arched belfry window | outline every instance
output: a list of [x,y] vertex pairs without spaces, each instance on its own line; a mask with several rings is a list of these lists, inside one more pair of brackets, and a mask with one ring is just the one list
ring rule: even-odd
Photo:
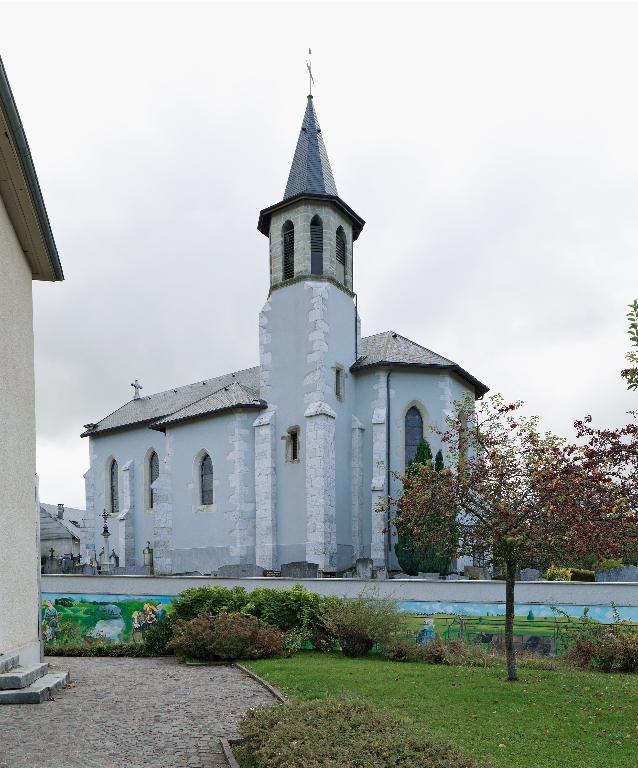
[[310,225],[311,253],[311,274],[316,275],[323,275],[323,227],[321,218],[316,214],[312,219]]
[[109,475],[109,488],[110,512],[113,514],[119,514],[119,499],[118,476],[118,463],[114,458],[110,464]]
[[423,419],[419,410],[413,405],[407,412],[405,416],[405,467],[416,457],[417,448],[423,439]]
[[283,278],[285,281],[294,277],[294,224],[289,220],[287,220],[282,227],[283,253]]
[[339,226],[336,232],[336,276],[338,281],[345,283],[345,269],[347,245],[346,236],[343,227]]
[[200,467],[200,505],[213,505],[213,465],[209,454],[205,453],[201,458]]
[[154,481],[158,479],[159,475],[159,459],[158,454],[153,450],[149,458],[149,471],[148,475],[149,481],[149,490],[148,488],[150,506],[151,510],[154,506],[154,492],[153,485]]

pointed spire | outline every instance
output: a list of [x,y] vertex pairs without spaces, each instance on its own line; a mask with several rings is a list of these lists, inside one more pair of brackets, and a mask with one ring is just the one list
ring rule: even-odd
[[284,200],[303,193],[325,194],[338,196],[337,190],[314,107],[312,95],[309,95],[306,109],[284,196]]

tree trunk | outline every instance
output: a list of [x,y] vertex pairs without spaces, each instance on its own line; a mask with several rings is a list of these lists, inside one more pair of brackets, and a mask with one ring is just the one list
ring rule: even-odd
[[505,626],[505,643],[508,681],[517,681],[518,677],[516,665],[516,660],[513,642],[514,600],[516,569],[516,561],[506,560],[506,603]]

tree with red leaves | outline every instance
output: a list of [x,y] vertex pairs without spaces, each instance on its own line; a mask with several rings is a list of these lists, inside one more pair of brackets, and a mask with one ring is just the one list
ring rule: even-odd
[[[539,558],[569,558],[576,554],[592,553],[599,557],[610,557],[620,553],[625,538],[636,533],[635,509],[628,494],[626,454],[613,452],[619,446],[608,432],[590,435],[590,446],[571,445],[553,435],[540,433],[537,418],[522,416],[520,402],[508,404],[497,394],[479,403],[476,411],[472,399],[457,403],[445,429],[439,432],[448,468],[438,472],[423,464],[400,476],[404,490],[400,498],[388,501],[395,509],[393,525],[423,547],[434,544],[501,565],[505,571],[506,595],[505,640],[508,680],[518,680],[513,642],[514,600],[516,572],[521,565]],[[582,436],[586,437],[587,426],[583,423]]]

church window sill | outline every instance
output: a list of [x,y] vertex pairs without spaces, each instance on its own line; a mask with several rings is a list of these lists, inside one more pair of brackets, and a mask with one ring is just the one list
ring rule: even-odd
[[216,504],[211,504],[209,505],[198,505],[193,507],[193,513],[213,513],[217,511],[217,507]]

